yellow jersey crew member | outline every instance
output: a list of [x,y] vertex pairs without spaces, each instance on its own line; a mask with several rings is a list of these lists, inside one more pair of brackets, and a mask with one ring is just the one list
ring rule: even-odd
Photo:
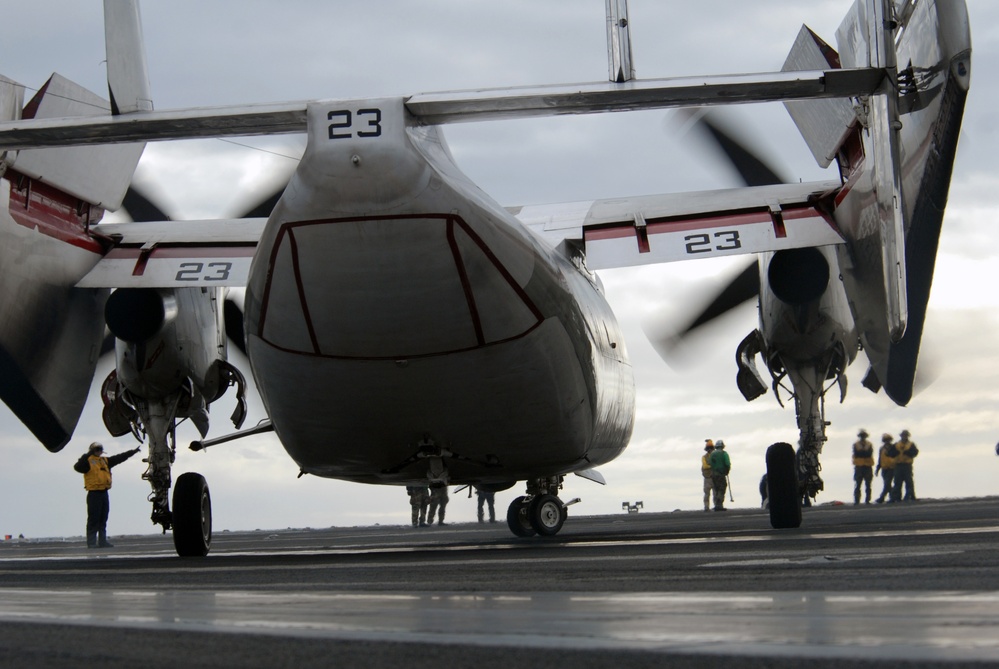
[[714,445],[712,439],[706,439],[704,449],[705,452],[701,459],[701,469],[703,481],[703,501],[704,511],[710,511],[714,488],[713,484],[712,469],[709,459],[711,454],[714,450]]
[[878,463],[874,474],[880,473],[883,480],[883,489],[876,502],[880,504],[884,502],[887,496],[890,502],[890,496],[893,486],[895,456],[897,452],[894,447],[892,435],[885,433],[882,437],[882,443],[878,453]]
[[[897,454],[895,458],[894,487],[892,493],[892,501],[916,501],[913,478],[913,462],[919,451],[915,444],[909,439],[910,433],[907,429],[900,432],[900,441],[893,445]],[[903,485],[906,489],[903,497],[902,491]]]
[[93,442],[86,453],[75,463],[74,469],[84,475],[84,485],[87,492],[87,548],[109,548],[114,546],[107,539],[106,526],[109,513],[109,497],[108,492],[112,484],[111,469],[139,452],[139,448],[106,458],[103,453],[103,446],[97,442]]
[[861,484],[865,484],[865,504],[871,504],[871,488],[873,476],[874,460],[873,444],[867,440],[868,434],[863,428],[858,433],[858,440],[853,445],[853,451],[852,462],[854,466],[854,505],[859,505],[861,494]]

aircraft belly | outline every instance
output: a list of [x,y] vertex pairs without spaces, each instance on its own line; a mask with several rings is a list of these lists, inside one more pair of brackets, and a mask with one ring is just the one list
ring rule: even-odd
[[418,461],[394,475],[384,473],[413,456],[424,434],[461,457],[446,463],[453,479],[520,479],[542,472],[565,471],[582,459],[593,438],[594,420],[587,380],[576,356],[570,336],[559,320],[551,317],[523,336],[508,342],[445,355],[385,360],[330,358],[283,351],[253,336],[249,342],[255,375],[267,379],[265,402],[278,434],[287,451],[305,471],[322,476],[367,481],[418,479],[426,473],[427,462]]

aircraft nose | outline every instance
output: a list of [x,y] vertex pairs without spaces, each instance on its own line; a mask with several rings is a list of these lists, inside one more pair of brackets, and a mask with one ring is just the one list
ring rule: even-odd
[[521,286],[477,233],[458,216],[446,214],[349,219],[287,224],[283,226],[274,244],[261,311],[259,334],[265,341],[287,350],[329,357],[379,359],[425,356],[467,350],[519,337],[541,323],[541,313]]

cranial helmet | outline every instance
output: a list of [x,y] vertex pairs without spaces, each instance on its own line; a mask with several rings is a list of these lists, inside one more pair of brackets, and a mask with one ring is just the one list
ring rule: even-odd
[[715,448],[720,449],[724,449],[725,447],[724,441],[719,439],[715,444]]
[[865,438],[869,436],[868,432],[864,429],[861,429],[858,433],[858,437],[863,438]]
[[885,442],[889,442],[893,441],[893,437],[889,434],[888,433],[884,433],[882,437],[882,441]]
[[89,447],[89,451],[92,452],[103,450],[103,447],[101,443],[97,442],[93,442]]
[[908,438],[910,436],[910,432],[906,429],[903,429],[900,433],[901,438],[904,439]]

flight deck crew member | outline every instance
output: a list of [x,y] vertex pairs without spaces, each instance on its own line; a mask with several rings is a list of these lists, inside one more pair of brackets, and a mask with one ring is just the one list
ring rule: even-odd
[[730,471],[730,457],[724,449],[726,444],[721,440],[717,440],[714,444],[714,450],[708,459],[712,469],[714,504],[714,511],[725,511],[724,503],[727,486],[727,477]]
[[713,483],[712,469],[709,460],[711,454],[714,450],[714,445],[711,439],[705,439],[704,454],[701,459],[701,468],[703,483],[703,499],[704,511],[710,511],[714,488]]
[[[900,434],[900,440],[894,446],[898,453],[896,459],[893,491],[892,495],[893,501],[916,501],[913,478],[913,461],[919,452],[915,444],[909,440],[910,432],[904,429]],[[907,490],[903,498],[902,492],[903,484]]]
[[853,453],[852,460],[854,467],[854,504],[859,505],[861,494],[861,483],[865,485],[866,491],[865,504],[870,504],[874,462],[873,453],[873,444],[867,440],[868,433],[862,428],[858,433],[858,440],[853,445]]
[[878,453],[878,462],[875,474],[879,472],[883,480],[883,489],[876,502],[883,503],[886,497],[889,497],[892,491],[893,483],[896,450],[894,449],[893,438],[890,434],[885,433],[882,437],[882,443]]
[[427,527],[426,519],[430,496],[429,489],[425,486],[407,486],[407,493],[409,494],[412,511],[412,527]]
[[493,491],[489,491],[476,487],[477,503],[477,518],[479,523],[484,523],[484,507],[488,505],[489,519],[489,523],[495,523],[495,501],[494,503],[495,494]]
[[109,496],[108,491],[112,485],[111,469],[139,452],[139,448],[108,457],[103,456],[103,446],[97,442],[93,442],[86,453],[74,464],[74,469],[84,475],[84,484],[87,491],[87,507],[88,513],[86,531],[88,548],[109,548],[114,546],[107,539],[106,526],[109,513]]
[[447,485],[439,482],[431,483],[429,510],[427,520],[427,525],[432,525],[436,512],[438,519],[438,525],[444,525],[445,509],[449,501]]

